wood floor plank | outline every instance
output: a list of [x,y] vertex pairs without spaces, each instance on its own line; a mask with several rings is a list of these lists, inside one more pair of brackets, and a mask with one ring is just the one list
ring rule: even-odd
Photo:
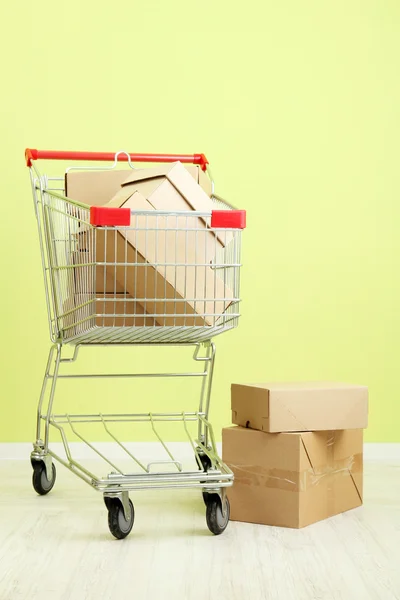
[[60,466],[55,488],[48,496],[38,497],[31,488],[31,470],[28,462],[2,460],[0,464],[2,491],[0,498],[0,600],[159,600],[175,598],[183,600],[400,600],[400,464],[370,463],[365,464],[365,506],[301,530],[275,528],[232,522],[222,536],[214,537],[208,531],[205,521],[205,510],[201,496],[193,491],[140,492],[131,495],[137,512],[132,534],[122,542],[113,539],[108,531],[106,511],[102,497]]

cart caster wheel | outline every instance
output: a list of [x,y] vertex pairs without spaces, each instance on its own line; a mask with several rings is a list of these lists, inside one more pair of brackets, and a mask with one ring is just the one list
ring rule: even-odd
[[129,499],[130,512],[131,511],[129,520],[126,521],[121,501],[116,498],[109,498],[106,503],[108,511],[108,523],[111,534],[118,539],[123,539],[128,536],[132,529],[134,522],[134,515],[135,517],[133,502]]
[[[198,465],[201,470],[207,471],[209,470],[211,466],[211,462],[208,456],[204,454],[200,454],[199,456],[200,462]],[[209,492],[203,491],[202,494],[203,500],[205,505],[207,506],[208,497],[210,496]]]
[[[201,469],[207,471],[210,469],[211,465],[211,461],[209,457],[207,455],[203,454],[199,454],[199,458],[200,459],[198,460],[196,456],[196,461],[197,459],[199,469]],[[201,461],[199,465],[199,460]]]
[[225,530],[229,522],[230,510],[229,500],[225,497],[225,517],[222,513],[221,498],[216,494],[208,493],[206,516],[207,525],[211,533],[218,535],[222,534]]
[[202,494],[203,500],[206,507],[208,504],[208,500],[210,496],[210,493],[205,491],[203,491]]
[[32,482],[34,490],[40,495],[45,495],[49,493],[52,489],[55,483],[56,479],[56,468],[54,463],[52,463],[52,478],[49,480],[47,476],[46,468],[44,462],[40,461],[36,461],[33,465],[33,471]]

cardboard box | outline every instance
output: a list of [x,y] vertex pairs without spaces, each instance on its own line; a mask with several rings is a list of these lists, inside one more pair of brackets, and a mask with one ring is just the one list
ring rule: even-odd
[[[216,208],[214,201],[204,192],[181,162],[177,162],[156,167],[132,171],[119,191],[106,206],[121,207],[134,192],[139,192],[151,205],[155,210],[182,211],[191,211],[210,212]],[[209,232],[209,236],[217,240],[223,248],[234,238],[231,230],[218,230]],[[193,228],[206,226],[206,219],[194,219]]]
[[203,171],[199,165],[192,165],[186,164],[185,167],[195,180],[209,197],[211,197],[213,193],[212,190],[212,183],[208,175]]
[[[74,170],[68,171],[65,175],[65,195],[73,200],[90,205],[102,206],[109,202],[119,191],[122,184],[129,178],[132,173],[132,169],[123,169],[96,170],[94,171],[84,170]],[[184,165],[186,169],[209,197],[212,193],[211,182],[207,174],[197,165]]]
[[231,391],[232,423],[239,425],[267,432],[311,431],[343,429],[363,429],[367,427],[368,421],[368,387],[339,383],[312,382],[314,383],[284,383],[232,384]]
[[[133,215],[130,228],[116,228],[112,230],[97,229],[96,234],[96,261],[110,263],[125,263],[125,265],[104,267],[110,271],[109,278],[114,280],[133,297],[139,299],[149,314],[154,314],[159,325],[174,326],[196,326],[213,325],[230,304],[233,292],[225,285],[217,270],[209,266],[215,255],[216,247],[219,243],[214,234],[202,226],[202,231],[196,230],[195,223],[200,221],[197,217],[181,217],[147,216]],[[133,192],[121,205],[138,211],[154,211],[152,206],[139,192]]]
[[[97,245],[95,241],[97,234],[95,230],[91,232],[82,232],[78,234],[78,250],[72,254],[72,258],[74,266],[75,288],[76,293],[116,294],[125,293],[124,286],[116,278],[116,269],[109,265],[94,265],[89,262],[90,253],[87,251],[91,247],[96,262],[106,262],[106,250],[102,244]],[[109,236],[110,244],[112,236],[110,232]],[[114,244],[114,237],[112,241]]]
[[74,170],[68,171],[65,175],[65,195],[71,199],[89,205],[103,206],[118,192],[122,184],[130,174],[131,170],[110,169],[108,170],[97,170],[93,171],[85,170]]
[[228,488],[231,520],[285,527],[300,528],[362,505],[363,491],[363,430],[354,430],[272,434],[239,427],[223,428],[222,449],[223,459],[236,476],[232,488]]
[[107,327],[119,327],[123,326],[128,327],[134,326],[138,327],[149,326],[159,326],[154,318],[147,316],[148,314],[142,304],[138,302],[130,296],[125,294],[105,294],[103,295],[97,295],[95,308],[96,314],[95,322],[96,326]]
[[75,294],[64,303],[64,313],[67,313],[63,320],[63,327],[67,332],[68,337],[85,332],[95,327],[130,327],[159,326],[154,318],[147,316],[147,312],[142,305],[131,297],[125,294],[106,294],[98,295],[94,298],[88,294]]

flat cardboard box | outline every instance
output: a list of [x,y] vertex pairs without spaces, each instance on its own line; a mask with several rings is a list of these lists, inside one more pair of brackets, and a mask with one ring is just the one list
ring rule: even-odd
[[[193,210],[207,213],[216,209],[215,203],[201,188],[187,170],[180,162],[156,167],[132,171],[118,192],[107,206],[114,207],[121,207],[135,191],[141,193],[156,210],[181,211],[189,211]],[[209,236],[217,239],[221,246],[225,247],[233,238],[232,230],[209,230]],[[193,219],[194,228],[206,227],[206,218]]]
[[300,528],[362,505],[363,491],[363,430],[351,430],[272,434],[239,427],[223,428],[222,443],[222,459],[233,471],[235,478],[232,488],[228,488],[231,520],[275,526]]
[[[65,175],[65,195],[71,199],[86,204],[91,205],[102,206],[106,204],[117,194],[120,189],[122,184],[129,178],[132,173],[132,169],[118,169],[100,170],[101,169],[92,171],[88,170],[74,170],[68,171]],[[212,194],[211,181],[198,165],[184,165],[186,169],[209,197]],[[146,170],[140,169],[141,172]]]
[[249,384],[231,384],[231,395],[232,423],[267,432],[309,431],[347,429],[365,429],[368,424],[368,387],[341,383],[323,382],[308,382],[303,383],[271,383]]
[[[96,229],[96,261],[110,263],[105,268],[111,271],[109,277],[113,279],[134,298],[138,298],[149,314],[153,314],[160,325],[171,326],[195,326],[214,325],[219,317],[223,314],[231,302],[233,292],[225,285],[217,270],[209,266],[215,255],[218,242],[213,234],[205,229],[198,232],[191,221],[200,221],[197,217],[175,217],[132,215],[131,228],[116,228],[112,230]],[[154,211],[153,207],[139,192],[135,192],[122,202],[123,207],[139,211]],[[123,265],[113,266],[111,263],[127,263]]]

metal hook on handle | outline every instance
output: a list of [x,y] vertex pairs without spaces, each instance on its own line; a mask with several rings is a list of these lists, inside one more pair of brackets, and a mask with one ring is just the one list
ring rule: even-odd
[[110,168],[114,168],[116,167],[118,162],[118,158],[121,154],[126,156],[127,157],[127,161],[131,169],[135,169],[135,168],[131,161],[130,154],[127,152],[123,150],[122,150],[115,152],[115,157],[113,166]]
[[112,165],[107,167],[103,166],[96,166],[92,165],[88,166],[71,166],[66,169],[66,174],[70,171],[77,170],[86,171],[84,170],[99,171],[105,171],[112,170],[116,168],[118,163],[118,157],[121,155],[125,155],[130,168],[134,170],[135,168],[131,161],[130,154],[123,150],[119,150],[121,151],[116,152],[114,156],[114,162]]

